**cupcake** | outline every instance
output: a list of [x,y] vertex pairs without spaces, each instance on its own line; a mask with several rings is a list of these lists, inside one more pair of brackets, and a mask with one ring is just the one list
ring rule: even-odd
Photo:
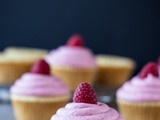
[[122,114],[123,115],[125,120],[160,120],[160,113],[159,115],[160,107],[160,78],[158,73],[157,64],[153,62],[151,62],[144,66],[144,67],[140,73],[140,74],[132,78],[131,80],[127,82],[118,90],[117,95],[117,99],[118,105]]
[[95,91],[88,83],[84,82],[82,83],[81,83],[77,89],[74,94],[73,101],[74,102],[69,103],[64,107],[59,109],[52,117],[51,120],[123,120],[123,119],[119,113],[115,110],[107,105],[103,103],[97,102],[96,92]]
[[3,52],[4,54],[8,54],[6,55],[12,57],[18,58],[16,57],[21,57],[27,59],[29,58],[27,57],[29,57],[37,61],[39,58],[43,57],[48,54],[48,50],[37,48],[22,47],[17,47],[12,46],[5,48]]
[[54,76],[51,76],[49,70],[49,65],[42,59],[38,61],[37,61],[32,68],[32,72],[30,73],[26,73],[20,78],[19,78],[11,88],[11,99],[15,115],[16,120],[49,120],[52,115],[52,114],[56,112],[58,108],[62,107],[69,101],[70,97],[69,88],[65,85],[63,81]]
[[83,37],[77,34],[74,35],[68,40],[67,45],[62,46],[52,52],[46,57],[46,61],[51,65],[52,73],[53,74],[63,79],[68,86],[69,86],[72,91],[74,91],[81,82],[85,82],[85,81],[92,84],[94,82],[94,78],[96,73],[96,62],[93,54],[92,51],[84,46],[84,41]]
[[15,47],[9,47],[4,50],[4,51],[0,53],[0,84],[3,85],[9,85],[14,83],[16,79],[17,79],[24,73],[30,71],[32,65],[39,59],[44,57],[48,52],[47,50],[31,48]]
[[134,60],[129,58],[119,56],[111,55],[98,55],[96,56],[96,60],[98,67],[98,72],[97,77],[96,84],[112,87],[114,87],[116,88],[122,85],[125,81],[129,79],[129,76],[130,78],[135,68],[136,64]]

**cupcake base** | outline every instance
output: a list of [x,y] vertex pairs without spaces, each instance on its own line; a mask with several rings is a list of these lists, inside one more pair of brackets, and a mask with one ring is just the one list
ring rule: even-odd
[[160,108],[160,102],[155,102],[151,103],[151,102],[146,103],[148,102],[144,103],[134,103],[122,101],[118,100],[118,104],[120,111],[122,114],[125,120],[160,120],[160,112],[159,114]]
[[7,47],[1,52],[0,53],[0,84],[3,85],[10,85],[14,83],[18,78],[22,76],[22,74],[26,73],[26,72],[30,71],[30,70],[32,66],[38,59],[43,58],[46,54],[47,56],[48,51],[46,50],[34,48],[16,47]]
[[100,85],[103,85],[118,88],[116,87],[120,87],[132,74],[133,69],[131,68],[121,68],[107,67],[99,66],[97,78],[96,83]]
[[96,56],[96,60],[98,67],[98,73],[96,82],[98,82],[95,84],[103,85],[116,88],[121,86],[125,81],[129,79],[131,76],[136,66],[136,62],[132,59],[125,57],[114,55],[100,54]]
[[79,84],[83,82],[88,82],[89,84],[93,84],[95,78],[96,72],[97,71],[96,68],[90,69],[76,68],[78,69],[74,68],[68,68],[70,67],[66,68],[67,67],[63,68],[65,67],[59,68],[61,67],[54,67],[56,66],[52,67],[52,74],[57,76],[63,80],[64,80],[65,83],[70,87],[71,91],[75,91]]
[[38,97],[30,97],[14,96],[13,95],[11,96],[13,108],[15,113],[15,116],[16,120],[50,120],[51,116],[56,113],[57,110],[61,107],[65,106],[65,104],[67,104],[70,98],[69,96],[57,97],[46,98]]
[[32,66],[34,62],[20,62],[22,63],[15,62],[11,62],[7,61],[9,62],[0,62],[0,84],[3,85],[9,85],[14,83],[16,79],[18,79],[22,74],[27,72],[30,71],[31,67]]

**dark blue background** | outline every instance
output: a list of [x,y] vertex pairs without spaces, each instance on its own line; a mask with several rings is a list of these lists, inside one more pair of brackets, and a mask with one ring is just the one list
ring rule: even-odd
[[84,35],[86,39],[86,43],[88,47],[92,48],[95,53],[103,53],[116,54],[131,57],[135,59],[140,66],[151,60],[156,60],[160,53],[160,5],[158,0],[25,0],[0,0],[0,50],[10,45],[14,45],[35,47],[46,48],[50,49],[55,48],[60,45],[65,43],[67,39],[71,34],[76,32],[80,33]]

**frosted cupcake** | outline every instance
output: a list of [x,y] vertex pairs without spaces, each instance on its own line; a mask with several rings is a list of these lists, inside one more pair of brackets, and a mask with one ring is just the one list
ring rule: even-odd
[[57,111],[55,115],[52,116],[51,120],[123,120],[123,119],[119,113],[115,110],[111,108],[107,105],[103,103],[97,102],[96,92],[95,91],[88,83],[84,82],[85,83],[81,83],[74,94],[73,101],[75,102],[69,103],[65,106],[66,107],[61,108]]
[[158,73],[157,64],[152,62],[151,62],[144,66],[144,67],[140,73],[140,74],[132,78],[131,81],[126,82],[118,91],[117,94],[117,101],[121,112],[124,117],[125,120],[160,120],[160,113],[159,115],[160,107],[160,78]]
[[113,55],[109,55],[101,54],[96,56],[96,60],[98,67],[98,73],[97,77],[96,84],[112,87],[114,87],[116,88],[121,86],[124,82],[130,78],[135,68],[136,64],[136,62],[132,59],[125,57]]
[[5,85],[9,85],[14,83],[16,79],[17,79],[23,74],[30,71],[30,70],[32,66],[38,59],[43,58],[46,54],[47,56],[48,51],[43,49],[32,48],[18,47],[7,47],[4,51],[0,53],[0,84]]
[[89,83],[93,83],[96,72],[96,62],[93,54],[91,50],[85,47],[84,46],[84,41],[81,35],[76,34],[72,36],[71,37],[68,41],[67,45],[62,46],[50,53],[46,58],[47,62],[51,65],[52,73],[52,74],[56,75],[64,80],[67,85],[69,86],[72,91],[74,91],[80,83],[85,81]]
[[62,107],[63,106],[69,101],[70,97],[69,88],[65,85],[63,81],[54,76],[51,76],[49,70],[49,65],[42,59],[41,59],[32,67],[32,71],[33,72],[24,74],[21,78],[19,78],[11,88],[11,99],[15,114],[16,120],[49,120],[52,114],[56,112],[58,108]]

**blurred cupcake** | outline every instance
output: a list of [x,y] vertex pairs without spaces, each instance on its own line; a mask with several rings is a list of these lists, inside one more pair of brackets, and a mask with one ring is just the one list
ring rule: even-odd
[[121,86],[125,81],[130,78],[134,70],[136,65],[135,61],[129,58],[119,56],[109,55],[98,55],[96,56],[96,60],[98,67],[98,73],[96,82],[97,82],[96,84],[102,85],[106,86],[115,87],[115,88]]
[[85,83],[81,83],[74,94],[73,101],[75,102],[69,103],[65,106],[66,107],[61,108],[57,111],[55,115],[52,116],[51,120],[123,120],[123,118],[119,115],[117,111],[111,108],[107,105],[103,103],[97,102],[96,92],[95,91],[89,84],[84,82]]
[[0,84],[5,85],[9,85],[14,83],[16,79],[18,79],[23,73],[28,72],[31,68],[31,67],[34,63],[36,61],[39,59],[44,57],[48,52],[47,50],[32,48],[14,47],[9,47],[4,50],[4,51],[0,53]]
[[50,53],[46,58],[47,62],[51,65],[52,73],[59,77],[63,79],[68,86],[69,86],[72,91],[74,91],[78,85],[82,82],[86,81],[90,83],[93,83],[96,72],[96,62],[93,54],[91,50],[85,47],[84,46],[84,40],[81,35],[76,34],[72,36],[71,37],[68,42],[67,45],[62,46]]
[[16,120],[49,120],[52,114],[56,112],[58,108],[62,107],[63,106],[69,101],[70,97],[69,88],[65,85],[63,81],[54,76],[51,76],[49,71],[50,71],[49,65],[42,59],[41,58],[32,68],[32,72],[30,73],[25,73],[21,78],[17,80],[13,86],[11,88],[11,99],[15,114]]
[[6,48],[5,48],[3,52],[4,54],[8,54],[6,55],[12,57],[18,58],[16,57],[21,57],[27,59],[29,58],[27,57],[29,57],[37,61],[37,59],[41,58],[39,57],[44,57],[47,53],[48,55],[48,50],[36,48],[22,47],[17,47],[11,46]]
[[124,117],[125,120],[160,120],[160,113],[159,115],[160,107],[160,78],[158,73],[157,64],[151,62],[144,66],[144,67],[140,73],[140,74],[131,79],[132,80],[127,82],[118,90],[117,95],[117,101],[121,112]]

